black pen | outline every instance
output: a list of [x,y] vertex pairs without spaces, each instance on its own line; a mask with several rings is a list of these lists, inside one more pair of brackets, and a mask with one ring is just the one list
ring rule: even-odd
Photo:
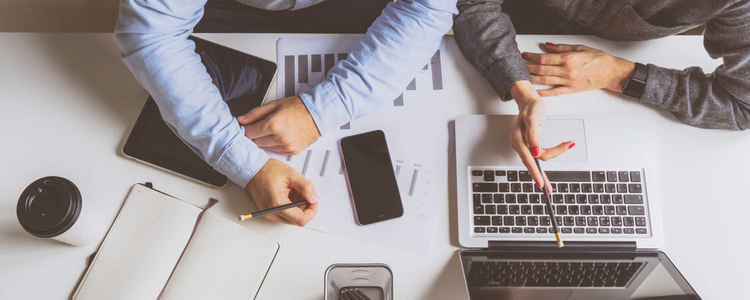
[[[551,204],[551,196],[550,198],[551,193],[548,193],[547,186],[543,181],[542,186],[543,199],[546,203],[547,208],[549,217],[550,217],[554,233],[559,247],[565,246],[562,240],[561,235],[556,222],[553,208]],[[544,173],[540,165],[539,159],[535,157],[534,160],[542,178],[544,178]]]
[[239,220],[242,221],[267,214],[272,213],[290,208],[295,207],[306,204],[310,204],[308,202],[303,200],[303,201],[294,202],[284,205],[263,210],[248,214],[242,215],[239,216]]

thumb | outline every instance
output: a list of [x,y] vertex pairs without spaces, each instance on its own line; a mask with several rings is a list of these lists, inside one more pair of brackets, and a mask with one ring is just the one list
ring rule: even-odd
[[296,174],[290,178],[289,186],[298,192],[302,197],[304,199],[311,204],[317,203],[319,198],[314,188],[314,184],[307,178],[300,174]]
[[263,119],[275,111],[277,106],[274,100],[270,103],[252,109],[247,113],[243,115],[237,117],[238,122],[242,125],[246,125],[254,123],[259,121]]
[[560,53],[563,52],[567,52],[584,51],[587,47],[583,45],[579,45],[559,44],[555,44],[548,42],[546,44],[545,42],[545,47],[552,52]]

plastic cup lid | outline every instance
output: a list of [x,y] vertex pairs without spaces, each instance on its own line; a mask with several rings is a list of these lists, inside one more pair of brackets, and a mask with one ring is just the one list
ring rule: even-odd
[[17,206],[17,215],[20,223],[25,230],[31,234],[38,237],[53,237],[62,234],[75,224],[81,211],[82,203],[80,192],[76,186],[70,181],[61,177],[51,176],[38,179],[32,183],[24,190],[19,199]]

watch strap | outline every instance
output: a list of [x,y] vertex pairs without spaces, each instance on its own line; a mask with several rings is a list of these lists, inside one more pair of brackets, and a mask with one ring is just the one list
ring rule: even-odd
[[636,63],[635,70],[634,74],[628,80],[623,88],[621,93],[626,96],[631,98],[638,99],[640,98],[644,91],[646,86],[646,82],[648,75],[648,66],[644,65],[640,63]]

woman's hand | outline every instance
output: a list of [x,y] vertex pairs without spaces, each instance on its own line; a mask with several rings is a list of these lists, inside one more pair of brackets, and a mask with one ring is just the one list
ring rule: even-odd
[[540,96],[546,97],[597,89],[605,88],[619,93],[628,79],[635,72],[635,63],[609,54],[603,51],[581,45],[572,45],[545,43],[546,48],[553,53],[542,54],[524,52],[521,57],[532,63],[526,63],[526,67],[535,83],[540,84],[557,86],[553,88],[538,91]]

